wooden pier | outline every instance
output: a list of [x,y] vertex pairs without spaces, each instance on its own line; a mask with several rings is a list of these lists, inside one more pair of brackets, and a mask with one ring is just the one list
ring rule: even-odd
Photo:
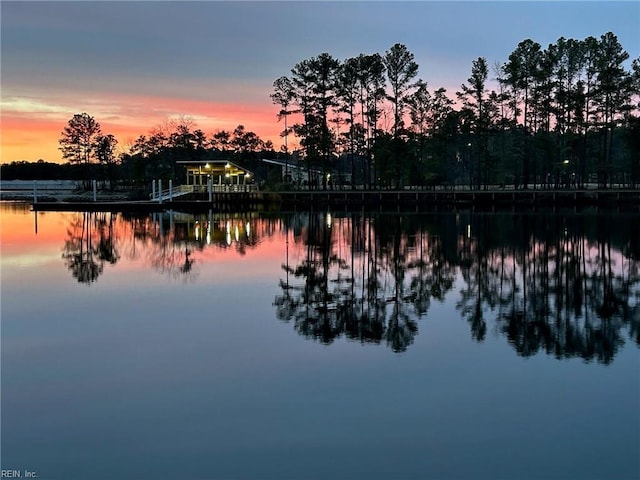
[[197,194],[177,198],[170,201],[108,201],[104,200],[75,202],[35,202],[32,209],[40,211],[78,211],[163,211],[168,209],[234,211],[285,211],[313,209],[330,209],[336,211],[351,211],[355,210],[384,211],[424,212],[444,210],[506,211],[566,208],[579,209],[591,207],[640,212],[640,190],[493,190],[481,191],[459,190],[400,190],[346,191],[317,190],[313,191],[267,192],[218,192],[211,195]]

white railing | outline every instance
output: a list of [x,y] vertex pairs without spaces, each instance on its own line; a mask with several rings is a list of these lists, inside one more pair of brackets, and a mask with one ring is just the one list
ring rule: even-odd
[[[228,185],[212,184],[211,189],[212,193],[242,192],[258,192],[258,186],[254,184],[245,185],[239,184]],[[190,185],[194,188],[193,192],[200,193],[209,193],[208,185]]]
[[167,189],[158,192],[154,190],[150,195],[151,200],[161,202],[174,199],[175,198],[192,193],[227,193],[231,192],[235,193],[250,192],[258,192],[258,186],[254,184],[246,185],[226,185],[214,184],[210,186],[204,185],[181,185]]
[[150,195],[150,198],[153,200],[163,201],[168,200],[188,194],[194,192],[194,185],[181,185],[174,188],[170,188],[159,192],[155,192]]

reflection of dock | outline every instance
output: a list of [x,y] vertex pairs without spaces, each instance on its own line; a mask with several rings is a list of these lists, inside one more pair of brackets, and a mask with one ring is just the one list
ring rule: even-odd
[[95,202],[90,201],[68,202],[39,202],[33,204],[32,209],[35,211],[64,211],[119,212],[161,212],[171,208],[173,204],[153,202],[110,201],[104,202],[99,201]]

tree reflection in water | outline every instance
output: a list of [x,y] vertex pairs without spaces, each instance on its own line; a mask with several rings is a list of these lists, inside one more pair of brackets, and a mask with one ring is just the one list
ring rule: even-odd
[[82,212],[74,215],[67,229],[67,238],[64,245],[62,256],[73,277],[80,283],[90,284],[96,281],[103,272],[105,263],[115,265],[120,257],[114,241],[114,214],[104,212],[100,213]]
[[[298,228],[292,229],[295,245],[304,245],[305,254],[298,265],[290,265],[288,255],[291,232],[287,229],[287,263],[282,267],[286,274],[286,281],[281,280],[282,295],[278,295],[274,302],[279,320],[293,321],[295,330],[306,337],[316,339],[327,344],[343,334],[362,343],[385,343],[397,352],[405,351],[413,342],[418,330],[418,317],[426,315],[432,297],[443,301],[446,291],[452,288],[454,271],[448,266],[447,260],[435,254],[443,248],[440,239],[430,236],[423,231],[413,236],[404,235],[401,228],[402,217],[395,217],[394,221],[361,215],[333,219],[329,214],[312,213],[297,219]],[[290,284],[291,276],[296,283]]]
[[[558,358],[580,357],[586,361],[610,362],[627,337],[640,346],[640,313],[639,224],[632,222],[614,224],[609,215],[504,215],[470,214],[420,216],[353,215],[337,218],[318,212],[286,219],[286,263],[282,266],[286,278],[280,281],[281,293],[275,297],[276,316],[283,321],[293,321],[295,330],[304,336],[328,344],[341,336],[364,343],[385,343],[396,352],[405,351],[412,343],[418,331],[418,319],[427,316],[432,300],[443,302],[450,297],[462,317],[468,321],[473,339],[482,343],[489,329],[504,335],[520,356],[531,356],[543,351]],[[290,263],[291,244],[300,255],[297,262]],[[452,292],[457,279],[459,288]]]
[[128,261],[142,262],[169,278],[192,282],[197,279],[196,254],[208,247],[213,247],[223,250],[232,249],[244,256],[249,248],[256,248],[257,236],[244,216],[214,214],[194,215],[170,211],[140,216],[126,216],[121,214],[85,212],[73,214],[67,228],[67,237],[63,249],[63,257],[73,276],[81,283],[92,284],[103,273],[105,264],[115,265],[123,255]]
[[531,356],[541,352],[560,358],[580,358],[607,364],[612,361],[620,347],[630,340],[640,346],[640,224],[625,215],[469,214],[392,215],[356,213],[333,216],[325,211],[261,216],[254,214],[207,214],[197,215],[170,213],[128,217],[109,213],[78,213],[71,217],[62,256],[74,279],[89,285],[97,280],[107,265],[115,265],[122,258],[144,264],[171,278],[194,282],[207,259],[204,250],[231,251],[244,255],[257,248],[262,240],[276,235],[284,239],[285,259],[274,305],[277,318],[290,323],[300,335],[329,345],[341,337],[364,344],[384,344],[396,352],[407,351],[417,335],[420,319],[427,317],[434,302],[450,302],[469,326],[472,339],[482,343],[489,333],[504,336],[520,356]]

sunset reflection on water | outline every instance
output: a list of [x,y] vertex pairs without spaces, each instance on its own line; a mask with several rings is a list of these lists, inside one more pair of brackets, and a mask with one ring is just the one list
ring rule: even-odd
[[[332,455],[332,464],[348,477],[364,472],[366,478],[476,477],[477,470],[511,478],[631,478],[636,472],[635,454],[640,443],[638,429],[640,310],[639,226],[623,215],[491,215],[468,214],[397,215],[323,212],[276,214],[171,213],[135,215],[95,212],[32,212],[28,206],[2,204],[2,465],[27,465],[45,478],[86,478],[98,462],[109,466],[102,479],[179,475],[179,470],[156,460],[169,450],[178,465],[192,465],[189,478],[234,477],[331,478],[329,467],[309,470],[319,452]],[[532,451],[546,459],[532,472],[521,471]],[[495,449],[495,442],[509,446],[508,455]],[[286,462],[278,450],[287,444]],[[440,459],[459,458],[454,465]]]

